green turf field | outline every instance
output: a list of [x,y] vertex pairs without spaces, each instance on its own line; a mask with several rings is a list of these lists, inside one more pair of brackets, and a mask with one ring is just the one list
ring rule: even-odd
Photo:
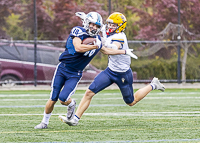
[[[50,91],[0,91],[0,142],[60,142],[87,142],[91,143],[98,142],[102,143],[115,142],[171,142],[175,143],[190,142],[200,142],[200,89],[166,89],[165,93],[158,91],[153,91],[137,104],[132,107],[127,106],[123,101],[119,90],[105,90],[96,95],[93,99],[90,106],[79,122],[79,125],[71,127],[65,124],[58,119],[58,115],[66,113],[67,108],[63,106],[58,102],[55,107],[49,123],[48,129],[39,130],[35,130],[34,126],[40,123],[42,119],[44,110],[44,106],[49,96]],[[78,90],[72,97],[79,103],[85,91]]]

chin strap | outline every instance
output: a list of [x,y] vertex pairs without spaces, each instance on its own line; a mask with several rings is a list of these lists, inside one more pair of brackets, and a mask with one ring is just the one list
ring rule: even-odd
[[108,35],[110,35],[115,31],[111,29],[107,30],[110,31],[105,33]]

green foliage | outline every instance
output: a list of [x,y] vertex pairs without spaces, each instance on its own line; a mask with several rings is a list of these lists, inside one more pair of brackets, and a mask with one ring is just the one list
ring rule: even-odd
[[26,40],[30,39],[31,34],[30,31],[32,31],[28,28],[29,29],[23,29],[23,27],[19,25],[19,24],[21,20],[19,19],[20,15],[15,15],[13,12],[11,15],[6,18],[6,22],[9,28],[4,27],[3,29],[4,29],[9,36],[13,38],[13,40]]
[[[155,76],[159,78],[160,79],[177,79],[177,59],[176,57],[169,60],[164,59],[160,58],[156,59],[140,58],[139,59],[139,60],[132,59],[131,69],[137,72],[137,79],[150,79],[154,77]],[[199,79],[200,77],[200,69],[199,71],[200,63],[200,56],[197,58],[189,57],[187,61],[186,70],[186,79]],[[108,56],[100,53],[96,56],[95,56],[91,63],[96,67],[99,69],[103,70],[106,69],[106,68],[108,64]]]
[[93,65],[99,69],[103,70],[106,69],[106,68],[108,64],[108,56],[103,54],[99,52],[92,60],[91,63]]
[[[166,60],[162,59],[145,59],[141,60],[132,62],[132,63],[135,63],[131,65],[132,70],[137,72],[137,78],[140,79],[150,79],[154,77],[155,76],[159,78],[160,79],[177,79],[177,59]],[[194,58],[196,59],[190,58],[189,58],[187,62],[186,69],[186,79],[199,79],[200,77],[200,72],[199,68],[200,64],[200,58]]]
[[197,58],[191,57],[187,58],[186,73],[186,78],[189,79],[200,79],[200,59],[199,61],[200,57],[200,56]]
[[134,67],[133,65],[132,70],[137,72],[137,78],[140,79],[144,79],[153,78],[155,76],[159,78],[160,79],[176,79],[177,77],[177,73],[176,75],[177,69],[177,62],[168,63],[164,60],[158,59],[160,60],[152,60],[152,62],[140,67]]

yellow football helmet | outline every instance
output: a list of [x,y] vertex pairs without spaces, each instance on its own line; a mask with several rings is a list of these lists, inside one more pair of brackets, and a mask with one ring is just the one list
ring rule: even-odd
[[113,23],[117,24],[118,27],[112,32],[109,31],[108,33],[109,35],[113,33],[119,33],[125,30],[127,22],[127,20],[125,16],[121,13],[117,12],[112,13],[107,19],[106,22],[108,24],[109,23]]

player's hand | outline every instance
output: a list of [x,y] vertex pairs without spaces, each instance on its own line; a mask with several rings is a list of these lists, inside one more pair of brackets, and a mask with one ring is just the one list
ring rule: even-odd
[[128,55],[133,58],[138,59],[138,57],[134,54],[132,53],[133,49],[126,49],[125,52],[126,55]]
[[108,48],[110,48],[109,45],[109,43],[110,45],[109,40],[105,40],[105,42],[104,46]]
[[98,37],[97,35],[96,38],[96,42],[95,40],[94,45],[97,45],[99,49],[100,47],[101,49],[101,42]]
[[83,20],[85,19],[86,15],[84,12],[76,12],[75,15],[79,17]]
[[104,24],[101,29],[102,35],[105,40],[106,40],[107,36],[106,31],[106,26]]
[[110,44],[110,41],[108,40],[107,39],[104,46],[108,48],[116,49],[117,50],[118,49],[117,45],[113,44]]
[[101,26],[101,32],[105,32],[106,30],[106,25],[103,24],[102,28]]

